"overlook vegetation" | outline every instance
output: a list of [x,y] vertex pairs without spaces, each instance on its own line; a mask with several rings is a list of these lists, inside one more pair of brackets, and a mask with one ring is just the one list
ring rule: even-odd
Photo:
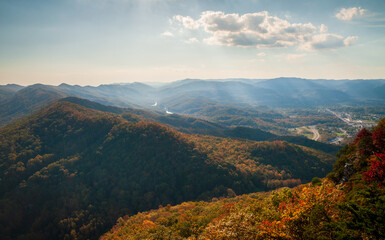
[[120,113],[118,108],[115,113],[96,111],[68,102],[59,102],[25,118],[16,121],[0,129],[0,239],[96,239],[110,228],[118,217],[155,208],[160,205],[175,204],[192,200],[209,200],[216,197],[231,196],[258,191],[265,191],[284,186],[292,186],[309,181],[315,176],[325,176],[335,159],[329,154],[305,147],[282,141],[268,142],[257,142],[250,140],[234,139],[181,133],[132,113]]
[[245,239],[374,239],[385,239],[385,119],[382,119],[378,125],[371,131],[364,129],[358,134],[354,142],[342,150],[332,172],[324,179],[314,178],[311,183],[295,187],[291,189],[286,187],[266,193],[253,193],[232,198],[214,199],[210,202],[185,202],[179,205],[173,206],[168,205],[159,209],[140,213],[136,215],[119,218],[116,225],[102,237],[103,240],[112,239]]

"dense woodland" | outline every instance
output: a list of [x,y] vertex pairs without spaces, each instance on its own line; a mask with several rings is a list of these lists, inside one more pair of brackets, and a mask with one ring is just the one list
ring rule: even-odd
[[352,144],[347,145],[339,154],[339,159],[336,163],[332,172],[324,179],[314,178],[311,183],[292,188],[283,188],[266,193],[256,193],[239,196],[232,198],[214,199],[209,202],[185,202],[176,206],[166,206],[159,209],[140,213],[136,215],[119,218],[113,229],[102,237],[102,239],[235,239],[361,239],[385,239],[385,119],[382,119],[378,125],[371,131],[364,129],[360,131]]
[[[233,126],[231,127],[208,121],[202,119],[175,114],[167,114],[157,111],[149,111],[133,108],[123,108],[107,106],[84,99],[73,97],[69,97],[59,100],[62,101],[71,102],[85,107],[100,111],[119,114],[123,118],[129,121],[139,121],[158,122],[180,132],[192,134],[197,134],[215,136],[225,138],[236,138],[247,139],[255,141],[285,141],[303,146],[309,147],[320,151],[335,155],[341,147],[333,145],[315,141],[299,136],[276,135],[262,130],[258,128],[254,128],[242,126]],[[236,113],[241,110],[238,109]]]
[[89,109],[70,102],[59,102],[25,118],[16,121],[0,129],[0,239],[95,239],[107,231],[116,221],[118,217],[156,208],[160,205],[175,204],[192,200],[209,200],[223,196],[230,196],[259,191],[265,191],[284,186],[293,186],[309,181],[315,176],[324,177],[331,169],[331,165],[335,160],[333,156],[327,153],[283,141],[264,142],[180,133],[164,125],[146,120],[141,116],[126,112],[109,113]]

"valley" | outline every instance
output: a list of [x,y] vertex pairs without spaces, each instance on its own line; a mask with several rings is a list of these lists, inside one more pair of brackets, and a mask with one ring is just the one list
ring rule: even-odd
[[[141,83],[101,85],[97,87],[62,84],[58,86],[54,86],[38,84],[24,87],[17,85],[6,85],[0,86],[0,95],[3,99],[0,104],[0,125],[4,125],[17,118],[38,110],[64,97],[75,97],[87,99],[104,105],[127,108],[141,109],[152,112],[162,112],[169,115],[176,114],[201,119],[229,127],[238,126],[256,128],[278,135],[301,135],[324,143],[343,144],[349,141],[356,132],[362,127],[371,127],[385,115],[385,110],[383,106],[385,99],[383,94],[379,94],[379,90],[385,86],[385,80],[359,80],[349,81],[313,80],[294,78],[279,78],[275,79],[227,79],[211,80],[189,79],[153,86]],[[313,128],[318,130],[319,136],[315,134],[302,134],[295,128]],[[356,94],[360,89],[364,89],[363,94]],[[285,91],[280,90],[285,85]]]
[[[157,87],[136,83],[118,86],[106,85],[95,87],[34,85],[25,87],[12,85],[0,86],[6,92],[0,105],[0,160],[0,238],[5,239],[96,239],[108,231],[118,219],[162,206],[178,205],[202,208],[222,207],[228,201],[250,202],[248,195],[265,198],[266,194],[253,194],[257,192],[267,192],[275,189],[300,186],[327,175],[337,160],[335,156],[342,146],[353,141],[356,134],[363,127],[370,129],[385,116],[385,107],[369,105],[355,106],[327,106],[316,104],[305,98],[298,108],[284,104],[260,105],[253,95],[238,97],[238,91],[245,92],[243,84],[269,84],[283,79],[265,81],[237,80],[225,81],[184,80]],[[153,217],[143,220],[140,216],[138,221],[146,221],[149,227],[164,221]],[[185,204],[189,201],[199,201],[214,202],[207,205]],[[308,80],[293,79],[293,87],[298,80],[302,84]],[[206,221],[211,221],[220,215],[214,214]],[[153,101],[154,94],[158,96],[157,101]],[[180,236],[192,235],[186,232]],[[293,90],[297,95],[299,90]]]
[[297,128],[291,129],[288,130],[291,131],[295,134],[302,136],[304,136],[312,140],[317,141],[319,140],[320,136],[320,135],[316,127],[316,126],[312,125],[314,126],[305,126]]
[[[384,108],[380,106],[375,108],[371,107],[356,107],[352,108],[342,107],[334,107],[332,111],[328,108],[319,108],[316,114],[314,113],[308,112],[309,115],[319,115],[323,117],[323,121],[313,121],[314,125],[300,126],[300,121],[297,123],[299,127],[293,128],[289,128],[289,130],[292,134],[304,136],[310,139],[338,145],[340,144],[344,144],[352,140],[354,134],[363,128],[372,128],[380,119],[384,117]],[[293,119],[297,119],[302,116],[291,113],[290,118]],[[325,119],[330,119],[326,121],[324,121]]]

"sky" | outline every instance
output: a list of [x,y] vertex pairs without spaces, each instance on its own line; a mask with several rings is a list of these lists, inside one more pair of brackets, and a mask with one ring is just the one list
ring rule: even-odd
[[227,0],[0,0],[0,85],[12,83],[27,85],[38,83],[57,85],[63,83],[95,86],[100,84],[134,82],[168,82],[189,78],[209,79],[232,78],[245,78],[262,79],[280,77],[297,77],[315,79],[385,79],[385,0],[379,0]]

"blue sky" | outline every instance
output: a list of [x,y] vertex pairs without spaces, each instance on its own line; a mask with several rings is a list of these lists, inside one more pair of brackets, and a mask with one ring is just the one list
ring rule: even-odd
[[260,78],[291,77],[341,79],[362,79],[385,78],[385,0],[302,1],[298,0],[204,0],[8,0],[0,0],[0,84],[15,83],[25,85],[40,83],[57,85],[63,82],[71,84],[88,85],[121,82],[166,82],[189,78]]

